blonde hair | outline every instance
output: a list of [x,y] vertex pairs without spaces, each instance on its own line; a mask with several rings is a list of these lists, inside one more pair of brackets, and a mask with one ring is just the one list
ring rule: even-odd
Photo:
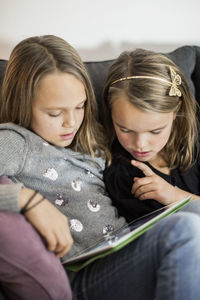
[[12,52],[8,62],[2,86],[1,99],[1,110],[0,119],[1,123],[11,122],[30,129],[32,114],[32,101],[36,90],[41,79],[46,75],[59,71],[73,75],[82,82],[85,88],[87,99],[85,110],[84,120],[71,145],[70,146],[73,150],[89,154],[94,157],[96,155],[101,156],[104,152],[106,157],[110,158],[110,153],[106,145],[106,140],[103,134],[102,127],[97,121],[97,106],[91,82],[85,67],[79,55],[75,49],[63,39],[52,35],[45,35],[28,38],[19,43]]
[[[109,140],[113,141],[115,134],[111,116],[112,103],[121,95],[126,95],[131,103],[142,110],[161,113],[176,112],[178,117],[174,120],[170,138],[162,151],[170,169],[179,168],[182,170],[186,170],[193,165],[197,158],[199,151],[199,134],[198,127],[199,125],[197,116],[199,109],[197,102],[192,95],[185,78],[176,65],[166,56],[142,49],[138,49],[131,52],[123,52],[113,64],[110,68],[107,77],[103,93],[104,103],[104,122],[107,129],[109,128]],[[178,85],[179,95],[170,96],[170,91],[172,79],[170,71],[172,68],[177,75],[181,77],[181,84]],[[153,80],[152,78],[156,79],[160,78],[162,80]]]

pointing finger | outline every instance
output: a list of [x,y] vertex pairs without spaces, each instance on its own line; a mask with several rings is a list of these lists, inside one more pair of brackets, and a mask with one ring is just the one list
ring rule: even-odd
[[146,176],[150,176],[154,175],[154,173],[151,169],[150,167],[149,167],[145,164],[141,162],[133,160],[131,160],[131,164],[136,167],[140,169],[144,174]]

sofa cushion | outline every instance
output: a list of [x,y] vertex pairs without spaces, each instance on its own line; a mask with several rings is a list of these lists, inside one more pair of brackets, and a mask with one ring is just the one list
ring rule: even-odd
[[85,62],[85,65],[89,73],[94,89],[95,95],[101,112],[102,104],[102,97],[103,89],[107,74],[109,68],[112,64],[114,60],[107,60],[103,61]]
[[194,70],[192,74],[191,78],[194,84],[195,88],[195,95],[196,99],[200,105],[200,47],[196,46],[194,46],[196,56],[195,54],[195,65]]
[[7,63],[7,61],[5,60],[0,59],[0,90],[1,88],[1,87],[5,71]]
[[186,78],[193,94],[195,97],[195,87],[194,83],[192,79],[192,75],[194,71],[196,62],[196,50],[194,47],[190,46],[183,46],[185,47],[181,47],[167,54],[164,54],[168,57],[178,66]]

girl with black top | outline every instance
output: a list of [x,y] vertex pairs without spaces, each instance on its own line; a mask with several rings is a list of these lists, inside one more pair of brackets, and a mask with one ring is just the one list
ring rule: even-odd
[[108,131],[113,142],[113,161],[104,174],[107,189],[120,214],[124,216],[128,222],[163,206],[185,198],[190,195],[195,199],[200,198],[200,167],[199,152],[198,113],[197,103],[190,91],[187,83],[183,75],[174,63],[168,57],[145,50],[139,49],[132,52],[123,52],[109,70],[104,92],[105,116],[106,126],[113,129]]

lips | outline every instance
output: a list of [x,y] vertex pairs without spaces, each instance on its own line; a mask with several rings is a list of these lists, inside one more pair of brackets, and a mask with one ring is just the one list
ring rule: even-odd
[[137,157],[145,157],[149,155],[150,151],[142,152],[137,151],[133,151],[133,155]]
[[70,133],[64,135],[61,135],[61,138],[64,140],[69,140],[73,138],[74,134],[74,132]]

